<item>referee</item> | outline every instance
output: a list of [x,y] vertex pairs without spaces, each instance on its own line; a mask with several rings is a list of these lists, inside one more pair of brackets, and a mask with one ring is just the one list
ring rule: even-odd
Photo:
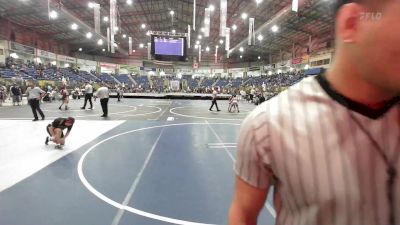
[[45,118],[45,116],[40,108],[40,101],[43,97],[45,94],[45,92],[41,89],[39,87],[35,87],[35,83],[31,83],[31,86],[27,88],[27,92],[26,90],[29,105],[31,106],[32,112],[34,116],[33,122],[34,121],[38,121],[38,117],[37,113],[38,111],[43,121]]
[[399,104],[400,80],[400,0],[358,0],[353,2],[340,0],[336,12],[336,50],[335,61],[329,71],[323,76],[309,77],[267,102],[257,107],[243,122],[237,152],[237,160],[235,164],[236,180],[234,195],[229,214],[229,225],[257,225],[257,218],[266,200],[270,187],[274,187],[274,206],[277,213],[276,224],[289,225],[400,225],[400,108]]
[[90,108],[88,109],[93,109],[92,96],[93,98],[93,87],[88,81],[85,87],[85,96],[83,108],[82,106],[81,109],[85,109],[86,107],[87,102],[88,100],[90,104]]
[[100,117],[108,117],[108,110],[109,92],[109,88],[104,85],[98,89],[96,93],[96,97],[100,99],[101,107],[102,107],[103,115]]

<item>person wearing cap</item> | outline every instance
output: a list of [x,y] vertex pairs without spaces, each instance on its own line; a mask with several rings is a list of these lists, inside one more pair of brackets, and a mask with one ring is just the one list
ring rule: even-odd
[[[65,143],[66,138],[68,137],[75,121],[75,119],[71,117],[67,117],[69,118],[58,118],[56,119],[50,124],[46,127],[46,130],[50,136],[46,137],[45,143],[47,146],[50,140],[56,144],[55,148],[58,149],[62,150]],[[63,130],[66,129],[68,130],[64,136]]]

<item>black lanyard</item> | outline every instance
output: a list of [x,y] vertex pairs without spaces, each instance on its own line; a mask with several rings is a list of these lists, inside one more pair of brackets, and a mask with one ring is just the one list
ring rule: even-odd
[[[384,150],[367,130],[361,123],[353,114],[352,112],[348,112],[351,118],[358,126],[362,131],[369,139],[372,144],[373,144],[374,148],[384,161],[387,167],[386,172],[387,170],[388,178],[389,176],[387,183],[387,195],[389,203],[389,208],[390,212],[389,217],[389,225],[395,225],[395,213],[394,215],[395,203],[394,196],[395,188],[394,184],[397,177],[396,164],[399,158],[399,154],[398,154],[400,151],[395,151],[395,156],[392,161],[389,160]],[[400,117],[400,109],[399,111],[399,119]]]

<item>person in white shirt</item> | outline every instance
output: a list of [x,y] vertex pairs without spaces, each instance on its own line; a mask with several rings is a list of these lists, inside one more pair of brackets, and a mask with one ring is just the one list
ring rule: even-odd
[[336,0],[337,4],[335,15],[335,51],[334,60],[326,74],[306,78],[275,97],[257,107],[243,122],[237,146],[235,162],[236,181],[234,194],[229,214],[229,225],[255,225],[259,215],[265,204],[269,190],[273,188],[273,203],[276,213],[276,224],[307,225],[400,225],[400,63],[400,0]]
[[31,83],[30,87],[28,87],[27,91],[26,91],[28,99],[28,102],[31,107],[34,117],[33,121],[38,121],[38,117],[37,113],[38,111],[41,116],[43,121],[45,118],[45,116],[40,108],[40,101],[45,94],[45,92],[41,89],[39,87],[35,87],[35,83]]
[[90,108],[88,109],[93,109],[92,99],[93,95],[93,88],[91,84],[90,83],[86,83],[88,84],[85,87],[85,95],[84,106],[80,108],[83,109],[85,109],[87,102],[88,100],[90,104]]
[[122,96],[123,92],[121,88],[120,87],[116,87],[118,88],[116,89],[118,102],[120,102],[120,100]]
[[213,92],[212,95],[212,104],[210,108],[209,107],[209,111],[213,111],[212,109],[214,106],[215,105],[217,109],[217,111],[220,111],[218,107],[217,100],[217,93],[218,95],[217,87],[215,87]]
[[99,88],[96,93],[96,97],[100,99],[101,107],[102,107],[103,115],[100,117],[108,117],[108,105],[109,95],[109,91],[108,87],[104,86],[100,88]]

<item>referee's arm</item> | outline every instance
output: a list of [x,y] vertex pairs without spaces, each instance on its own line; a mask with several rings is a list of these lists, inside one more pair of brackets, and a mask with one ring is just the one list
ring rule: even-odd
[[235,191],[233,199],[229,213],[229,225],[256,225],[258,216],[266,200],[268,189],[262,189],[256,188],[250,185],[237,176],[236,178]]
[[228,217],[229,225],[256,225],[258,216],[265,202],[272,179],[273,175],[270,158],[264,149],[270,149],[266,126],[259,124],[266,124],[264,112],[261,112],[259,107],[246,118],[242,125],[237,150],[237,155],[235,165],[236,181],[233,199]]

